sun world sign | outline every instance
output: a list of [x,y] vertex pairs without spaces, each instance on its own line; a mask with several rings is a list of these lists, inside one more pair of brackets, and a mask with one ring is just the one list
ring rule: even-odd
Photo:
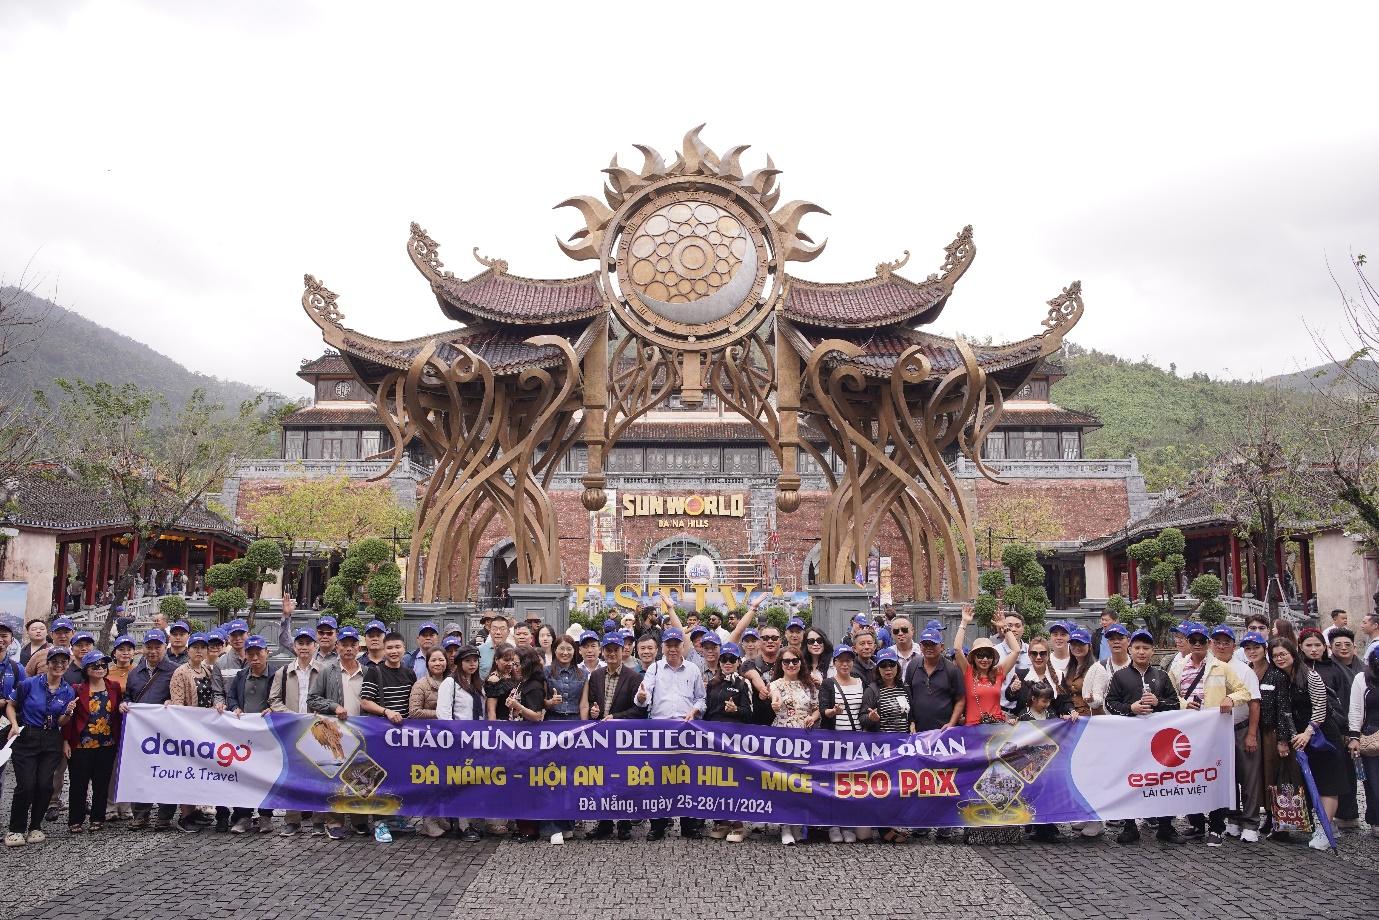
[[744,493],[709,495],[674,495],[638,494],[634,493],[623,495],[623,518],[654,517],[661,519],[656,523],[660,527],[708,527],[705,517],[731,517],[742,518],[745,513],[746,497]]

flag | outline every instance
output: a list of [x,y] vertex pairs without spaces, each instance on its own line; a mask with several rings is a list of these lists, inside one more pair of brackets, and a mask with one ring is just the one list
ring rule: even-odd
[[862,567],[860,565],[856,567],[856,571],[854,581],[859,587],[865,587],[867,583],[865,573]]

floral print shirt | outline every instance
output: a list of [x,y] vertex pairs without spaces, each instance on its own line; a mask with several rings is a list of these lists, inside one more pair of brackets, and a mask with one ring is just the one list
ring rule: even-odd
[[82,749],[96,749],[113,746],[115,742],[112,730],[112,714],[109,691],[99,691],[90,693],[88,707],[88,718],[75,748]]

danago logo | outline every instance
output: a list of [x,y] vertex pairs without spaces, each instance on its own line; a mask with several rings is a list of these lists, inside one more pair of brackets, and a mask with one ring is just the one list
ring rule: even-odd
[[1165,767],[1179,767],[1191,757],[1191,743],[1187,735],[1175,728],[1166,728],[1157,732],[1151,740],[1150,750],[1155,759]]
[[1157,731],[1150,740],[1149,753],[1157,762],[1168,769],[1146,772],[1130,772],[1127,777],[1128,784],[1134,788],[1161,787],[1159,794],[1181,794],[1190,790],[1181,788],[1213,782],[1219,777],[1220,760],[1215,766],[1190,769],[1176,769],[1187,763],[1192,754],[1192,744],[1187,734],[1176,728],[1167,728]]
[[206,740],[182,739],[163,736],[156,731],[153,736],[148,736],[141,742],[140,749],[146,755],[163,754],[169,756],[176,756],[212,760],[222,767],[228,767],[237,762],[247,761],[252,753],[249,743],[236,745],[228,741],[217,743]]

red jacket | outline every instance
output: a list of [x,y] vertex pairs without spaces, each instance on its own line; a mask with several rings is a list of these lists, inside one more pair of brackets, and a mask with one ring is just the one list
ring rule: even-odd
[[[72,717],[62,731],[66,743],[75,747],[89,720],[90,688],[88,683],[82,682],[73,685],[77,703]],[[105,684],[109,698],[111,713],[111,737],[118,746],[122,726],[122,716],[119,709],[123,694],[122,688],[115,682],[107,680]]]

